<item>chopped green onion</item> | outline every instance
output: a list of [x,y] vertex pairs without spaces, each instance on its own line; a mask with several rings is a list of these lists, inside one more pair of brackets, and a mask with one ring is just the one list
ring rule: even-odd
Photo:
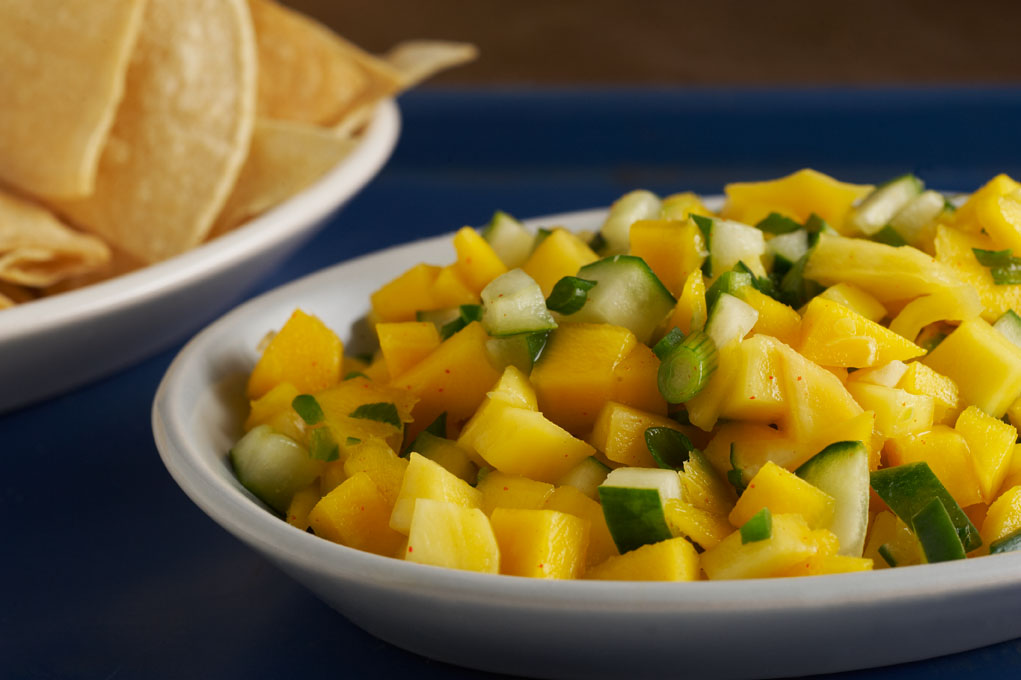
[[659,390],[668,403],[683,403],[697,395],[705,386],[717,366],[718,352],[714,342],[703,331],[696,331],[689,336],[661,361],[657,377]]
[[681,432],[675,429],[667,427],[650,427],[645,430],[644,435],[646,444],[653,458],[660,468],[676,470],[682,470],[685,462],[689,459],[691,452],[696,450],[689,438]]
[[977,260],[982,266],[991,268],[996,267],[1009,266],[1013,260],[1011,248],[997,251],[972,248],[973,252]]
[[889,544],[883,543],[878,549],[879,554],[890,567],[896,567],[898,563],[893,553]]
[[990,554],[996,554],[1021,550],[1021,529],[1019,529],[991,543],[989,547]]
[[314,396],[309,394],[301,394],[292,399],[292,407],[307,425],[315,425],[320,423],[324,420],[325,415],[320,405]]
[[821,285],[804,277],[804,270],[813,251],[811,247],[785,274],[779,285],[777,299],[795,309],[800,308],[824,289]]
[[872,236],[872,240],[881,243],[895,247],[900,247],[908,245],[908,243],[899,232],[890,225],[886,225]]
[[588,291],[596,285],[594,281],[572,276],[565,276],[556,283],[546,301],[547,308],[560,314],[569,315],[581,310],[587,300]]
[[764,507],[743,524],[740,529],[742,544],[745,544],[769,539],[772,535],[772,516],[768,507]]
[[551,331],[547,330],[545,331],[539,331],[528,334],[525,339],[527,351],[533,365],[538,359],[546,345]]
[[754,226],[764,232],[776,235],[794,232],[802,228],[802,226],[794,220],[779,213],[772,212]]
[[685,338],[685,334],[678,328],[674,327],[652,347],[653,351],[662,362],[668,355],[682,343]]
[[329,429],[325,427],[318,427],[308,432],[310,448],[309,446],[309,454],[312,458],[325,461],[331,461],[336,460],[339,456],[339,448]]
[[369,378],[365,373],[358,371],[352,371],[345,375],[343,378],[344,381],[360,377],[362,378],[369,379]]
[[710,241],[710,235],[712,230],[713,220],[712,218],[692,213],[689,217],[692,219],[702,232],[707,245]]
[[459,313],[457,317],[451,321],[443,325],[440,330],[441,339],[445,340],[464,328],[470,323],[476,321],[481,321],[483,313],[483,306],[475,304],[466,304],[459,307]]
[[927,562],[932,563],[966,558],[966,552],[952,520],[943,502],[938,497],[934,497],[923,506],[912,518],[912,528],[922,547]]
[[815,234],[823,232],[833,232],[835,231],[827,221],[816,213],[812,213],[806,221],[803,227],[808,231]]
[[710,313],[721,294],[726,293],[737,296],[740,290],[749,285],[753,285],[754,276],[750,273],[745,271],[740,271],[736,266],[733,270],[721,274],[709,288],[706,293],[706,308]]
[[735,489],[738,495],[743,494],[746,488],[746,483],[744,480],[742,470],[736,465],[736,449],[735,444],[733,441],[730,446],[730,453],[729,458],[731,465],[731,469],[727,471],[726,475],[727,479]]
[[776,289],[773,280],[767,277],[760,277],[755,275],[753,271],[742,261],[740,261],[734,266],[733,271],[741,273],[745,273],[751,276],[751,285],[757,290],[771,297],[776,297]]
[[996,251],[973,248],[973,252],[980,265],[989,268],[993,280],[996,285],[1010,285],[1021,284],[1021,258],[1012,256],[1012,251],[1008,249]]
[[361,443],[361,439],[359,438],[349,436],[346,438],[345,443],[346,446],[352,446]]
[[376,421],[392,425],[397,428],[401,428],[402,424],[395,404],[388,402],[380,402],[376,403],[362,404],[349,414],[349,417]]

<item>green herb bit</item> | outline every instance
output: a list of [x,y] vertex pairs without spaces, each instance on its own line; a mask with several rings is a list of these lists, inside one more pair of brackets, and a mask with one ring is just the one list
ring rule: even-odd
[[966,559],[966,552],[952,520],[944,504],[940,498],[934,497],[917,512],[912,519],[912,528],[922,547],[927,562],[931,563],[962,559]]
[[588,244],[589,246],[594,252],[599,253],[603,252],[606,248],[608,244],[605,238],[601,232],[598,232],[593,235]]
[[349,417],[376,421],[392,425],[397,428],[402,428],[402,423],[395,404],[390,402],[380,402],[376,403],[362,404],[349,414]]
[[731,465],[731,469],[727,471],[726,475],[727,479],[735,489],[739,497],[746,489],[746,483],[743,477],[743,473],[736,463],[736,444],[732,442],[730,446],[730,451],[729,458]]
[[710,243],[710,238],[713,222],[713,218],[708,217],[691,213],[690,217],[700,229],[707,245]]
[[538,331],[528,334],[525,339],[527,351],[533,365],[538,360],[547,343],[551,331],[546,330],[544,331]]
[[702,331],[696,331],[690,335],[661,362],[657,377],[659,390],[668,403],[683,403],[693,398],[704,388],[717,366],[718,358],[718,351],[712,339]]
[[533,250],[539,246],[542,242],[552,234],[552,230],[548,228],[538,228],[536,234],[533,245]]
[[947,335],[948,334],[940,332],[933,335],[919,344],[928,353],[937,347],[942,341],[946,339]]
[[740,529],[742,544],[745,544],[769,539],[772,535],[772,516],[768,507],[764,507],[744,523]]
[[595,286],[597,282],[573,276],[565,276],[556,283],[546,301],[547,308],[564,315],[568,315],[578,312],[585,304],[587,300],[587,293]]
[[318,427],[308,432],[310,446],[309,451],[311,457],[318,460],[331,461],[338,459],[339,455],[339,448],[329,429],[325,427]]
[[346,374],[343,378],[344,381],[349,380],[360,377],[362,378],[369,379],[369,378],[365,373],[358,371],[353,371]]
[[972,248],[973,252],[976,258],[981,265],[988,268],[1007,266],[1014,260],[1011,249],[1006,249],[997,251]]
[[798,310],[812,298],[822,292],[823,288],[820,284],[804,277],[804,270],[813,251],[810,249],[790,268],[781,281],[777,296],[778,300]]
[[802,228],[802,225],[790,218],[775,212],[771,213],[754,226],[763,232],[776,235],[794,232]]
[[446,340],[472,322],[477,321],[481,321],[483,314],[483,306],[475,304],[467,304],[459,306],[459,316],[441,327],[440,331],[441,339]]
[[804,224],[804,228],[811,233],[816,234],[824,232],[835,232],[831,225],[823,218],[816,213],[812,213]]
[[346,438],[345,443],[346,446],[352,446],[361,443],[361,439],[356,437],[350,436]]
[[896,567],[898,563],[889,544],[885,543],[878,548],[878,553],[887,564],[889,567]]
[[777,292],[774,282],[771,278],[756,276],[752,270],[742,261],[740,261],[734,266],[733,271],[748,274],[751,278],[751,285],[757,290],[771,297],[776,297]]
[[994,267],[989,270],[995,285],[1012,285],[1021,284],[1021,259],[1015,258],[1009,265],[1000,267]]
[[657,357],[662,361],[684,341],[685,335],[679,328],[673,327],[666,335],[655,344],[652,348]]
[[316,425],[320,423],[325,419],[325,415],[320,405],[314,396],[309,394],[300,394],[292,400],[292,407],[307,425]]
[[683,469],[684,463],[689,460],[691,453],[696,450],[689,438],[683,433],[678,430],[667,427],[650,427],[645,430],[644,435],[645,442],[653,458],[660,468],[679,471]]

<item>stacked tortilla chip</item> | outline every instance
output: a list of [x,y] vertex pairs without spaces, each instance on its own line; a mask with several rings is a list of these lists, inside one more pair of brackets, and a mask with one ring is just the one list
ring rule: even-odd
[[370,55],[310,19],[268,0],[0,0],[0,308],[175,256],[254,217],[307,187],[343,159],[357,145],[357,137],[378,102],[443,69],[475,58],[471,45],[422,41],[402,44],[381,59]]

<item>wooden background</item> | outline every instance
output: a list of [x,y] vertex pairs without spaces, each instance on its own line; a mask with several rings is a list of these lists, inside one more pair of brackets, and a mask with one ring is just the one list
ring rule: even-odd
[[442,85],[715,85],[930,84],[978,85],[1021,84],[1021,1],[970,2],[878,1],[774,0],[767,2],[716,0],[673,2],[646,0],[395,0],[285,0],[370,51],[379,52],[404,39],[425,37],[475,42],[482,54],[477,63],[442,75],[432,83]]

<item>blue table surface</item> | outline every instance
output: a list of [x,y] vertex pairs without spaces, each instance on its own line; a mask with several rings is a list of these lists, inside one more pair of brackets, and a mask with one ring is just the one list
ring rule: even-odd
[[[0,416],[0,457],[7,471],[0,475],[0,677],[50,678],[173,677],[336,677],[393,676],[477,678],[489,675],[426,660],[377,640],[352,625],[210,520],[178,489],[158,458],[150,428],[150,408],[156,386],[183,339],[166,351],[116,375],[48,401]],[[767,179],[810,165],[848,181],[876,182],[912,170],[936,188],[970,191],[999,171],[1021,177],[1021,89],[929,89],[815,90],[555,90],[421,91],[402,96],[403,132],[394,156],[381,174],[308,245],[277,270],[268,271],[253,295],[342,260],[414,238],[484,223],[496,207],[524,217],[604,205],[638,185],[663,193],[684,190],[718,194],[726,181]],[[829,677],[846,679],[1021,678],[1021,639],[951,656]],[[206,319],[182,319],[183,326],[195,326]],[[0,376],[0,390],[18,390]]]

